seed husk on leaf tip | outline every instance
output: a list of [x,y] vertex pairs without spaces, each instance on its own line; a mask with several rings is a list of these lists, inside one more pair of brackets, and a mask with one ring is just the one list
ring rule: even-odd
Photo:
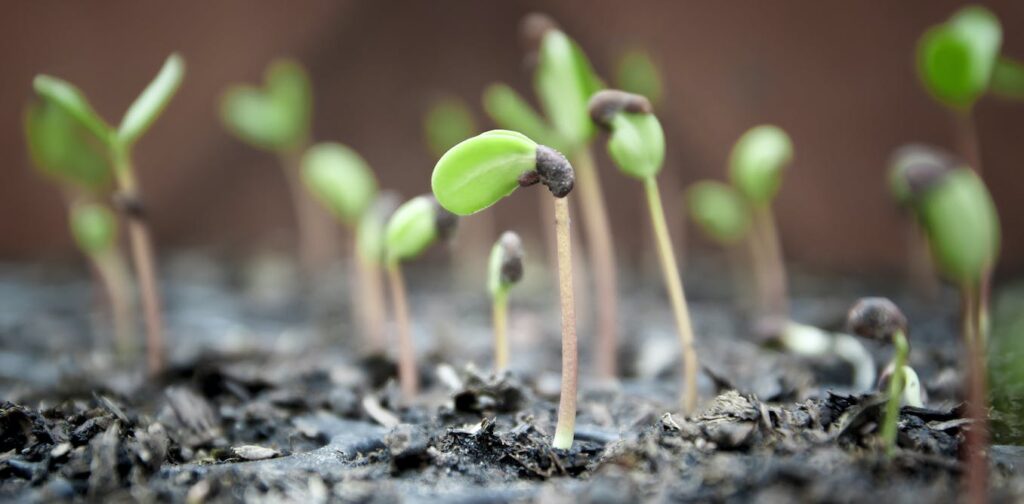
[[847,318],[847,326],[850,331],[859,336],[870,339],[881,341],[889,341],[896,332],[901,331],[906,335],[907,329],[907,319],[900,309],[889,299],[880,297],[867,297],[859,300],[851,309]]
[[[538,181],[546,186],[556,198],[566,197],[573,189],[575,181],[575,176],[573,168],[567,159],[561,153],[547,146],[538,145],[536,149],[536,170]],[[520,185],[522,185],[524,178],[520,176]]]
[[619,90],[606,89],[594,94],[589,101],[589,115],[595,123],[605,129],[609,129],[612,118],[619,112],[653,114],[653,107],[649,100],[643,96]]

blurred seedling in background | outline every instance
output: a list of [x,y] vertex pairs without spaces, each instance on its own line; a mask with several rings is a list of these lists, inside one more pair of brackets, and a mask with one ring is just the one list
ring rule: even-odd
[[967,412],[973,423],[967,434],[967,491],[971,501],[982,501],[987,495],[987,463],[983,454],[988,442],[987,391],[988,287],[988,274],[996,264],[1000,243],[1000,226],[997,211],[989,193],[979,175],[966,166],[948,170],[935,170],[907,180],[909,198],[919,221],[926,234],[935,264],[942,275],[959,288],[961,295],[963,334],[967,356]]
[[154,374],[162,370],[165,361],[161,299],[153,247],[149,229],[145,217],[145,209],[135,176],[132,158],[132,148],[162,112],[179,88],[184,76],[184,60],[177,54],[172,54],[166,61],[158,74],[127,110],[119,126],[115,128],[102,119],[79,90],[68,82],[45,75],[38,75],[34,81],[35,92],[45,100],[61,109],[99,140],[105,156],[112,165],[117,188],[114,201],[127,222],[134,263],[139,282],[147,330],[147,361],[150,372]]
[[887,455],[891,457],[895,453],[896,447],[898,422],[901,402],[905,402],[910,406],[923,407],[922,393],[919,379],[915,371],[907,365],[910,348],[908,337],[907,320],[899,308],[890,299],[869,297],[858,300],[850,310],[847,319],[847,327],[850,332],[864,338],[885,343],[891,343],[894,349],[893,358],[877,384],[880,391],[886,385],[887,401],[881,431],[881,436]]
[[113,174],[104,152],[103,142],[60,107],[47,101],[31,103],[25,115],[25,136],[34,166],[48,178],[58,185],[68,205],[70,229],[78,247],[89,260],[104,293],[109,309],[116,353],[120,361],[127,363],[133,359],[137,348],[131,276],[117,242],[117,220],[104,205],[93,202],[108,196],[111,188]]
[[267,68],[262,89],[249,85],[234,85],[227,88],[220,101],[220,115],[227,129],[241,140],[255,147],[276,154],[288,185],[298,227],[300,254],[306,274],[312,274],[334,258],[334,228],[327,216],[305,192],[301,179],[302,156],[309,143],[313,102],[311,84],[306,71],[298,62],[286,59],[274,60]]
[[615,90],[604,90],[595,94],[589,101],[589,113],[595,123],[610,132],[608,143],[608,153],[624,175],[638,179],[643,183],[655,235],[665,285],[668,292],[679,336],[684,370],[684,385],[681,404],[684,412],[689,415],[695,410],[698,398],[697,381],[699,364],[695,349],[692,325],[683,287],[669,234],[656,177],[663,167],[665,152],[665,137],[661,126],[648,99],[642,96]]
[[521,24],[521,34],[527,49],[527,59],[534,67],[533,83],[536,96],[544,113],[544,118],[509,87],[501,84],[492,85],[484,92],[485,109],[499,127],[520,132],[559,151],[567,153],[577,173],[582,217],[595,286],[598,320],[598,374],[606,378],[616,377],[618,317],[617,278],[614,248],[609,219],[590,145],[596,131],[588,115],[587,103],[592,95],[604,87],[581,48],[546,15],[536,13],[525,16]]
[[492,130],[463,141],[448,151],[435,166],[431,181],[433,193],[442,207],[458,215],[470,215],[484,210],[515,191],[519,187],[544,184],[555,198],[554,213],[556,230],[560,296],[561,300],[562,360],[561,394],[553,446],[560,449],[570,449],[574,436],[578,370],[578,361],[569,214],[567,197],[575,184],[575,174],[568,160],[554,149],[537,143],[521,133],[504,130]]
[[730,185],[712,181],[698,181],[687,190],[688,209],[691,217],[707,236],[733,251],[741,240],[745,242],[756,292],[754,315],[755,333],[767,342],[780,345],[787,351],[804,357],[820,358],[834,355],[850,365],[853,371],[852,387],[858,391],[869,390],[875,380],[876,368],[873,358],[860,342],[851,335],[831,332],[790,320],[785,267],[771,205],[781,186],[782,173],[793,157],[792,141],[784,131],[773,125],[761,125],[748,130],[736,143],[730,155]]
[[664,89],[662,74],[657,63],[649,53],[641,49],[631,49],[621,54],[617,61],[615,74],[616,78],[615,83],[618,88],[624,91],[646,97],[653,106],[657,106],[662,102]]
[[399,376],[402,393],[406,400],[411,400],[418,392],[419,385],[404,278],[401,269],[401,263],[416,258],[435,242],[448,239],[454,233],[458,219],[451,213],[442,208],[434,198],[428,195],[422,195],[409,200],[397,208],[386,225],[384,238],[385,248],[385,262],[393,303],[393,307],[399,339]]
[[496,373],[501,373],[508,368],[509,346],[507,335],[507,317],[509,289],[520,281],[524,273],[523,260],[524,253],[522,241],[518,234],[506,230],[492,247],[489,259],[487,279],[487,287],[492,300],[492,317],[494,336],[494,368]]
[[379,240],[378,236],[371,236],[359,230],[378,195],[378,184],[370,167],[358,153],[346,146],[338,143],[324,142],[312,146],[304,154],[301,161],[303,182],[315,200],[319,201],[337,221],[347,227],[353,237],[355,272],[351,298],[360,330],[366,340],[364,345],[372,351],[384,349],[384,306],[383,291],[380,284],[380,254],[369,255],[363,251],[380,247],[360,242],[366,239]]

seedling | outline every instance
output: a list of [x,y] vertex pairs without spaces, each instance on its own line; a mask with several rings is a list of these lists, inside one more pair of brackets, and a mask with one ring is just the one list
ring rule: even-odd
[[446,96],[433,102],[424,118],[424,131],[426,143],[434,156],[438,158],[449,149],[464,139],[475,134],[479,131],[472,113],[466,103],[459,98],[452,96]]
[[98,115],[81,92],[68,82],[45,75],[38,75],[34,81],[35,91],[46,100],[59,107],[98,138],[113,166],[113,172],[118,188],[116,199],[119,209],[127,220],[133,258],[140,285],[147,330],[147,362],[151,373],[158,373],[164,366],[164,344],[160,294],[152,242],[145,216],[143,201],[136,182],[131,153],[135,144],[161,113],[179,88],[184,75],[184,61],[178,54],[171,54],[156,77],[129,107],[117,128],[112,127]]
[[604,87],[581,48],[546,15],[536,13],[525,16],[521,25],[522,38],[529,49],[528,58],[536,62],[533,82],[536,94],[546,117],[562,142],[561,147],[567,151],[578,176],[582,219],[585,227],[596,292],[598,319],[598,372],[604,378],[614,378],[617,374],[617,342],[618,322],[617,277],[614,246],[608,214],[590,145],[596,131],[589,117],[588,101],[593,94]]
[[693,412],[697,403],[697,387],[698,361],[693,341],[693,332],[689,312],[664,213],[656,177],[664,164],[665,140],[662,128],[648,99],[642,96],[615,90],[605,90],[594,94],[589,103],[589,113],[596,124],[609,131],[608,152],[623,173],[643,182],[654,231],[666,288],[669,294],[680,340],[684,365],[684,391],[681,397],[683,410],[687,415]]
[[456,217],[438,205],[437,201],[431,196],[423,195],[407,201],[396,210],[388,222],[385,231],[385,247],[386,267],[393,300],[393,305],[399,338],[399,376],[401,388],[406,400],[411,400],[418,392],[418,381],[404,278],[401,269],[401,262],[416,258],[434,242],[446,239],[453,234],[457,223]]
[[542,184],[547,187],[555,198],[554,208],[557,244],[562,321],[562,387],[553,447],[566,450],[572,445],[575,424],[578,365],[575,311],[573,288],[568,202],[567,197],[572,190],[575,182],[573,167],[558,151],[537,143],[521,133],[504,130],[492,130],[466,140],[452,148],[439,160],[434,169],[431,182],[434,195],[444,208],[458,215],[468,215],[484,210],[515,191],[519,187]]
[[[360,235],[355,231],[377,196],[378,184],[370,167],[360,155],[349,147],[336,143],[325,142],[311,146],[302,157],[302,179],[307,189],[334,217],[354,234],[356,281],[353,298],[357,309],[356,317],[364,334],[369,336],[369,346],[379,348],[383,346],[383,321],[378,319],[383,308],[382,291],[379,287],[379,260],[360,253],[362,247],[359,242]],[[378,277],[375,283],[373,276]]]
[[492,299],[492,316],[494,332],[495,357],[494,365],[497,374],[507,369],[508,363],[507,316],[508,296],[510,288],[523,277],[523,245],[519,235],[511,231],[506,231],[492,247],[488,267],[488,290]]
[[661,72],[651,55],[642,49],[632,49],[620,55],[616,67],[616,84],[619,89],[646,97],[656,107],[662,100],[664,87]]
[[385,231],[388,220],[398,206],[400,199],[392,191],[381,192],[368,210],[364,212],[356,229],[356,242],[357,262],[365,266],[357,269],[358,274],[363,275],[358,281],[365,296],[359,298],[361,316],[367,317],[361,324],[373,338],[371,351],[380,351],[385,348],[384,329],[386,318],[386,302],[381,278],[385,254]]
[[303,187],[300,176],[302,155],[309,143],[312,111],[312,90],[308,75],[300,63],[282,58],[273,62],[266,69],[263,89],[248,85],[233,85],[226,90],[220,101],[220,114],[226,128],[241,140],[257,148],[276,153],[290,191],[299,233],[300,254],[307,273],[312,273],[330,259],[333,253],[333,227],[325,215],[310,198]]
[[[907,319],[893,302],[885,298],[861,298],[850,310],[847,320],[847,327],[853,333],[865,338],[883,342],[891,342],[894,348],[894,354],[890,367],[892,371],[888,378],[888,397],[881,432],[881,436],[887,455],[891,457],[895,453],[900,404],[907,391],[917,394],[910,394],[911,405],[921,406],[919,382],[916,378],[916,373],[906,365],[910,348],[907,333]],[[907,386],[912,373],[917,390]]]

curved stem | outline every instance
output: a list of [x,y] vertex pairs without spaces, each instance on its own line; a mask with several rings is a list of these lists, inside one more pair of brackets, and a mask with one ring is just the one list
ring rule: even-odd
[[576,172],[586,238],[591,261],[598,310],[598,351],[598,373],[605,378],[614,378],[617,374],[617,343],[618,321],[617,276],[614,247],[609,220],[595,163],[589,147],[582,147],[573,155],[572,164]]
[[397,326],[399,343],[399,379],[403,397],[408,401],[412,399],[417,395],[419,386],[413,344],[412,340],[404,279],[399,262],[390,262],[387,267],[389,282],[393,300],[395,317]]
[[506,289],[501,289],[493,296],[492,305],[492,315],[494,335],[494,346],[495,358],[494,365],[495,373],[500,373],[507,369],[509,352],[507,336],[507,314],[508,294]]
[[578,367],[578,357],[571,249],[569,212],[567,198],[557,198],[555,202],[555,218],[557,253],[559,272],[559,288],[561,304],[562,356],[562,381],[557,423],[553,441],[553,448],[566,449],[571,447],[573,441],[576,411]]
[[684,389],[681,399],[683,412],[688,415],[695,410],[697,399],[698,360],[694,346],[693,330],[683,288],[665,218],[657,183],[655,177],[650,177],[644,181],[649,208],[655,234],[658,252],[666,287],[671,303],[680,341],[684,366]]
[[898,422],[900,410],[900,405],[905,379],[904,369],[909,351],[909,345],[903,331],[897,331],[893,336],[895,351],[893,361],[893,372],[889,384],[888,397],[882,429],[882,438],[886,451],[887,456],[891,457],[895,454]]

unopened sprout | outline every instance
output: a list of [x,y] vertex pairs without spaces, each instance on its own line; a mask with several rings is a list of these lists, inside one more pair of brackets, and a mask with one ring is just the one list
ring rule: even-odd
[[508,296],[510,288],[523,277],[523,245],[519,235],[512,231],[506,231],[493,246],[489,258],[487,287],[492,300],[492,316],[494,335],[494,367],[496,374],[504,371],[508,367],[509,345],[507,334],[507,320]]
[[227,88],[220,100],[220,116],[227,129],[238,138],[254,147],[274,153],[277,157],[288,185],[298,227],[300,256],[308,274],[332,258],[334,228],[324,213],[306,193],[301,182],[301,158],[309,143],[313,101],[311,83],[305,70],[297,61],[281,59],[272,62],[266,69],[262,88],[249,85],[233,85]]
[[33,83],[37,94],[61,108],[100,140],[112,165],[117,187],[116,201],[121,212],[127,220],[134,264],[139,281],[147,332],[147,362],[151,373],[158,373],[164,366],[164,341],[160,290],[151,236],[145,217],[145,209],[135,176],[131,149],[163,111],[179,88],[184,76],[184,60],[177,54],[172,54],[165,62],[159,73],[128,108],[119,126],[115,128],[100,117],[77,88],[66,81],[44,75],[37,76]]
[[911,405],[920,406],[920,383],[912,369],[908,372],[907,360],[910,348],[907,327],[907,319],[893,302],[885,298],[861,298],[850,310],[847,319],[847,327],[852,333],[865,338],[892,344],[894,348],[893,359],[889,366],[892,370],[887,379],[888,388],[887,393],[888,397],[881,432],[882,440],[888,456],[892,456],[895,452],[900,405],[907,390],[908,380],[912,372],[915,386],[910,389],[916,388],[917,396],[910,399]]
[[402,393],[406,400],[411,400],[418,392],[418,379],[405,284],[401,269],[402,262],[416,258],[432,244],[439,240],[447,239],[454,232],[457,221],[456,217],[438,205],[437,201],[428,194],[414,198],[400,205],[389,220],[385,229],[385,261],[393,302],[393,306],[399,339],[399,377]]
[[567,197],[574,187],[575,175],[572,167],[563,155],[551,148],[538,144],[523,134],[505,130],[492,130],[466,140],[449,150],[438,162],[433,171],[431,182],[434,195],[443,207],[457,215],[468,215],[484,210],[515,191],[519,187],[541,184],[548,188],[555,200],[554,208],[559,272],[559,289],[561,301],[562,357],[562,381],[557,424],[552,443],[555,448],[566,449],[571,447],[574,435],[578,370],[578,357],[572,271],[569,212]]
[[645,190],[666,289],[669,295],[680,341],[684,371],[684,390],[681,395],[683,411],[688,414],[694,411],[698,400],[697,381],[699,364],[695,349],[692,325],[684,291],[667,226],[656,177],[663,167],[665,151],[665,139],[663,131],[649,101],[642,96],[615,90],[605,90],[594,94],[589,103],[589,113],[595,123],[609,131],[608,150],[611,157],[623,173],[642,182]]

